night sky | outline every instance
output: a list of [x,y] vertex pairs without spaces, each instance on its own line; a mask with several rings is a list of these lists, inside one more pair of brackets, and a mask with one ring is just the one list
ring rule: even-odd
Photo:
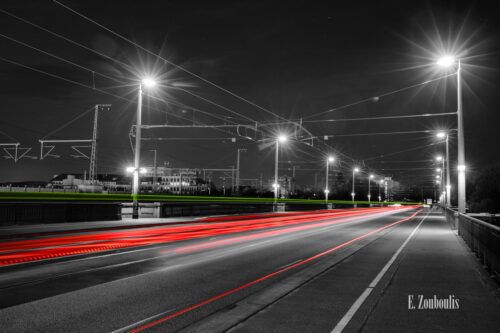
[[[284,118],[297,120],[327,110],[355,103],[351,106],[308,119],[317,120],[456,112],[456,75],[393,94],[384,94],[451,73],[437,67],[434,63],[440,55],[455,53],[463,60],[463,93],[467,166],[473,172],[500,160],[499,111],[500,1],[345,1],[89,1],[61,0],[64,4],[158,55]],[[50,30],[118,61],[97,55],[1,12],[0,77],[1,96],[0,143],[20,141],[23,147],[33,147],[29,155],[40,156],[39,139],[91,139],[93,113],[89,112],[59,131],[52,132],[99,103],[113,104],[100,118],[98,173],[121,173],[133,160],[128,134],[135,119],[138,80],[145,75],[153,75],[163,84],[144,96],[143,124],[207,124],[267,122],[278,120],[275,116],[236,98],[154,56],[53,2],[45,1],[2,1],[2,10]],[[312,147],[293,141],[288,143],[280,158],[293,162],[282,166],[301,165],[297,172],[299,184],[312,183],[315,171],[323,175],[325,153],[333,152],[340,162],[340,168],[347,172],[355,164],[376,174],[390,176],[407,183],[427,181],[435,166],[429,161],[444,148],[435,144],[434,132],[395,135],[331,137],[323,143],[323,136],[380,132],[456,129],[456,116],[435,117],[364,121],[303,123],[318,138]],[[274,167],[274,150],[269,141],[227,140],[235,134],[220,131],[163,128],[143,131],[145,137],[178,138],[170,141],[144,140],[142,160],[146,166],[152,163],[151,149],[158,149],[159,164],[166,162],[175,167],[204,168],[226,168],[236,164],[236,148],[247,148],[248,152],[242,156],[242,178],[270,177]],[[88,160],[72,158],[69,145],[58,145],[53,152],[62,156],[58,159],[22,159],[16,164],[6,159],[0,160],[0,182],[31,180],[49,180],[54,173],[81,173],[88,168]],[[11,38],[85,67],[81,68],[5,38]],[[10,63],[5,59],[88,86],[82,86]],[[453,131],[451,138],[452,166],[456,165],[456,138]],[[274,132],[291,132],[291,125],[280,125]],[[225,107],[221,108],[194,97],[190,92]],[[399,154],[394,152],[426,146]]]

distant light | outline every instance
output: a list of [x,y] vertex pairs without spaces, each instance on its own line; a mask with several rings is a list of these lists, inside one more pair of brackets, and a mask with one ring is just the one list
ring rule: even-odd
[[436,180],[436,184],[440,184],[440,181],[438,180]]
[[439,132],[435,135],[439,138],[444,138],[446,137],[446,133],[444,132]]
[[441,58],[437,61],[437,63],[438,65],[444,67],[448,67],[452,66],[455,62],[455,57],[453,56],[445,56]]
[[441,178],[440,175],[436,175],[436,179],[440,179]]
[[352,191],[351,196],[355,196],[355,193],[353,192]]
[[369,178],[374,178],[374,176],[375,175],[371,174],[370,173]]
[[141,168],[140,167],[139,172],[143,174],[147,172],[145,168]]
[[458,165],[457,168],[457,170],[462,172],[465,171],[466,167],[465,165]]
[[439,168],[436,169],[437,172],[441,172],[441,169]]
[[382,178],[380,181],[380,184],[383,184],[384,182],[384,180]]
[[150,88],[155,87],[157,83],[154,79],[150,78],[145,78],[142,80],[142,84],[147,87]]
[[446,185],[446,187],[445,185],[446,189],[449,189],[447,190],[451,189],[451,185]]
[[441,156],[437,156],[436,159],[438,161],[442,161],[443,159],[443,157]]
[[279,187],[278,188],[281,186],[279,184],[273,183],[273,188]]
[[126,172],[131,173],[135,171],[135,168],[133,167],[127,167],[126,170]]
[[279,135],[278,137],[278,141],[282,143],[286,142],[288,139],[286,135]]
[[359,168],[356,167],[352,170],[355,172],[359,172]]
[[335,160],[333,156],[329,156],[328,158],[328,162],[334,162],[334,160]]
[[331,192],[327,189],[323,192],[327,193]]

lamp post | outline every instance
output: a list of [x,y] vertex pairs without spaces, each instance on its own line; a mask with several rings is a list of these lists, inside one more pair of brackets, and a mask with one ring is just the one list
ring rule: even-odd
[[275,205],[277,203],[278,195],[279,184],[278,181],[278,168],[279,160],[278,162],[279,156],[279,143],[284,143],[287,141],[287,137],[284,135],[279,135],[276,139],[276,143],[275,162],[275,174],[274,193],[274,201]]
[[463,121],[461,75],[461,60],[451,56],[447,56],[440,59],[437,64],[444,67],[450,67],[457,63],[457,69],[456,73],[457,77],[457,132],[458,139],[457,141],[458,149],[458,167],[457,165],[458,173],[458,213],[466,213],[466,187],[465,170],[466,168],[465,163],[464,140],[464,126]]
[[442,139],[443,138],[445,139],[446,149],[446,206],[449,207],[451,206],[451,192],[450,175],[450,171],[449,144],[449,136],[447,132],[439,132],[438,134],[437,132],[437,137]]
[[370,204],[371,200],[371,179],[375,177],[374,176],[373,174],[370,174],[368,178],[368,193],[367,198],[368,196],[368,201]]
[[383,179],[379,179],[381,180],[377,183],[379,183],[379,187],[378,198],[379,202],[383,201],[380,199],[382,199],[381,196],[381,187],[384,182],[384,180]]
[[352,202],[354,203],[355,195],[355,173],[359,172],[359,168],[355,167],[354,169],[353,167],[353,175],[352,188],[352,192],[351,194],[352,198]]
[[330,163],[334,162],[334,158],[333,156],[329,156],[326,161],[326,169],[325,186],[325,201],[328,202],[328,198],[329,190],[328,186],[329,170],[329,163]]
[[148,88],[155,87],[156,83],[153,79],[145,78],[139,83],[137,112],[136,129],[135,149],[134,156],[133,179],[132,192],[133,206],[132,219],[139,219],[139,206],[138,202],[139,186],[139,176],[141,145],[141,138],[142,116],[142,89],[143,85]]
[[[444,183],[444,178],[445,168],[444,170],[445,164],[445,159],[441,156],[437,156],[436,159],[437,162],[441,162],[442,166],[442,167],[436,170],[440,170],[436,172],[440,173],[441,184],[441,191],[442,193],[446,193],[444,187],[445,181]],[[443,203],[444,205],[446,202],[447,198],[444,198]]]

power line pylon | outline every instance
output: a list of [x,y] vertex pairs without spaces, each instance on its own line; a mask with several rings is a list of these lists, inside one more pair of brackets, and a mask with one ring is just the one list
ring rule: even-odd
[[96,174],[97,151],[98,124],[98,119],[99,109],[109,109],[111,106],[111,104],[96,104],[95,107],[94,121],[93,130],[90,161],[89,178],[89,183],[94,185]]

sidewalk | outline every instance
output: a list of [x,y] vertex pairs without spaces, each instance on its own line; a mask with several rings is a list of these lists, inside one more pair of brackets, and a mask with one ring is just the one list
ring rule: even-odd
[[[495,294],[495,284],[485,273],[473,254],[461,239],[450,228],[442,214],[431,211],[386,271],[384,269],[422,219],[401,225],[345,260],[274,303],[261,310],[245,321],[233,327],[229,332],[331,332],[344,317],[349,318],[342,332],[498,332],[500,325],[500,307]],[[457,299],[459,307],[454,309],[418,309],[420,295],[426,299]],[[413,297],[414,310],[409,307],[409,297]],[[369,288],[371,292],[366,298],[361,297]],[[373,283],[378,275],[382,277],[377,283]],[[360,300],[359,307],[352,306]]]

